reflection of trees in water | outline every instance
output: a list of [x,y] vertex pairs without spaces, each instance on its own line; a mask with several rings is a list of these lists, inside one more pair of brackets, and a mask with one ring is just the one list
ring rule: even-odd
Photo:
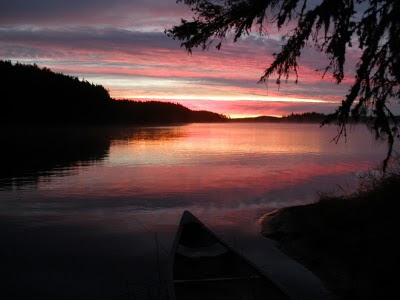
[[1,133],[1,138],[4,142],[0,151],[4,163],[0,172],[0,188],[9,188],[22,186],[28,184],[36,184],[41,177],[49,179],[53,176],[63,176],[73,174],[74,167],[81,165],[88,165],[104,159],[108,154],[110,143],[108,139],[95,130],[81,129],[33,129],[26,128],[22,129],[13,129]]
[[180,126],[160,127],[121,127],[117,129],[114,129],[111,141],[112,145],[117,144],[123,144],[132,143],[136,141],[167,141],[176,139],[184,137],[187,131],[181,130],[181,126],[185,126],[180,124]]
[[111,145],[117,143],[129,143],[136,140],[166,140],[178,138],[183,136],[183,132],[176,127],[151,127],[147,128],[123,127],[94,127],[90,128],[77,128],[39,129],[29,128],[9,129],[0,132],[0,137],[2,141],[0,152],[2,163],[0,170],[0,189],[4,190],[21,187],[27,185],[35,185],[40,181],[52,180],[52,177],[68,176],[79,173],[77,167],[82,166],[87,166],[104,161],[108,156]]

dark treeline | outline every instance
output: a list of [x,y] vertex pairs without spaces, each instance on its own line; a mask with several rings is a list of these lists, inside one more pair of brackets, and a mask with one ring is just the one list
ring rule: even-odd
[[154,101],[148,101],[144,102],[140,101],[124,100],[113,100],[110,109],[111,109],[110,113],[113,117],[113,121],[119,123],[157,123],[179,123],[202,122],[222,122],[227,120],[226,116],[207,111],[194,111],[187,108],[180,104],[174,103]]
[[287,115],[282,117],[282,121],[285,122],[305,123],[322,123],[326,118],[328,116],[322,113],[311,112],[307,112],[305,113],[299,114],[295,114]]
[[[325,119],[329,116],[323,113],[309,112],[305,112],[307,113],[285,115],[281,117],[267,116],[262,116],[249,118],[245,118],[231,119],[228,121],[233,122],[240,122],[247,123],[251,122],[260,123],[315,123],[322,124]],[[360,118],[357,120],[351,117],[348,119],[348,123],[362,123],[366,124],[369,128],[373,128],[375,118],[371,117],[366,117]],[[396,120],[400,121],[400,116],[395,116]]]
[[93,84],[75,77],[53,72],[47,68],[41,68],[36,65],[13,64],[8,61],[0,61],[0,76],[3,88],[2,93],[0,115],[0,123],[10,125],[88,125],[111,124],[137,124],[207,122],[220,122],[226,120],[226,116],[206,111],[193,111],[179,104],[153,101],[146,102],[123,100],[116,100],[111,98],[108,91],[102,86]]
[[[9,126],[100,125],[170,124],[177,123],[206,122],[260,122],[279,123],[283,122],[294,123],[321,123],[326,119],[327,115],[320,113],[310,112],[286,115],[281,117],[265,116],[246,118],[230,119],[224,115],[206,111],[194,111],[177,103],[154,101],[144,101],[116,100],[110,97],[109,93],[103,86],[94,84],[76,77],[54,72],[47,68],[41,68],[36,65],[13,64],[9,61],[0,61],[0,78],[3,86],[0,107],[0,126]],[[354,122],[350,117],[349,122]]]
[[325,114],[313,112],[305,112],[307,113],[297,114],[285,115],[281,117],[266,116],[262,116],[251,118],[245,118],[233,119],[230,121],[235,122],[257,122],[280,123],[287,123],[285,122],[291,123],[289,122],[298,123],[320,123],[327,117]]

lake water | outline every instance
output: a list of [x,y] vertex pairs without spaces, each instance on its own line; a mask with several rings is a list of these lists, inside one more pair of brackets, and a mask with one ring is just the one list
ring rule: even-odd
[[[163,282],[167,254],[182,212],[189,210],[216,232],[255,259],[261,252],[257,221],[266,212],[281,207],[310,203],[317,199],[316,192],[330,192],[350,188],[357,183],[357,175],[382,161],[386,153],[386,143],[377,143],[365,127],[357,127],[349,133],[349,141],[336,144],[330,141],[336,134],[336,127],[320,127],[316,124],[193,124],[182,126],[73,129],[19,130],[2,133],[2,155],[3,167],[0,173],[0,190],[1,262],[4,274],[8,274],[7,289],[1,293],[9,293],[18,298],[28,295],[32,298],[51,299],[117,299],[133,292],[137,298],[149,296],[158,281],[159,268]],[[159,244],[160,267],[158,267],[155,243],[156,233]]]

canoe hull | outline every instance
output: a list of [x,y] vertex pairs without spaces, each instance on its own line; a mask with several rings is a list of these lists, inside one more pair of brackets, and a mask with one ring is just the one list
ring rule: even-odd
[[174,242],[170,260],[171,264],[169,289],[170,299],[182,300],[193,299],[219,300],[230,299],[254,300],[263,299],[289,299],[271,280],[266,277],[262,270],[256,266],[232,247],[217,236],[189,212],[184,212]]

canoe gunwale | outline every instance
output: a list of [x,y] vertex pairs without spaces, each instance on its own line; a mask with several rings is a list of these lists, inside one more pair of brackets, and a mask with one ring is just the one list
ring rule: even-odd
[[[211,282],[224,281],[247,280],[262,279],[267,281],[280,291],[285,296],[289,298],[287,294],[283,289],[270,279],[267,275],[261,268],[251,261],[236,249],[230,245],[208,228],[190,212],[186,210],[182,215],[181,219],[169,256],[168,288],[169,300],[176,300],[174,285],[176,283],[180,283]],[[186,279],[174,280],[174,266],[177,247],[179,245],[184,225],[192,222],[197,223],[204,230],[230,251],[246,263],[254,270],[256,275],[232,277],[201,278],[197,279]]]

